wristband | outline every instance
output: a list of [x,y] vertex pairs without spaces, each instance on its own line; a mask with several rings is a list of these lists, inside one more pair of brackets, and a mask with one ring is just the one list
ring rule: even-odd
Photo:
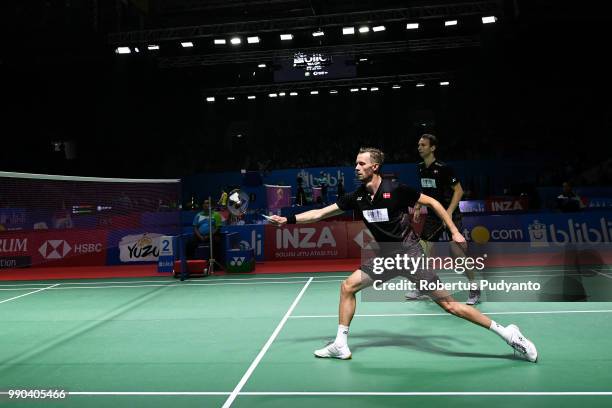
[[286,217],[287,219],[287,224],[296,224],[297,222],[296,217],[295,215],[291,215]]

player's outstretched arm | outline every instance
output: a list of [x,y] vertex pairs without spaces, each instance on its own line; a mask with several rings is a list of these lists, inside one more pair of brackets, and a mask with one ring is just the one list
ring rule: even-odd
[[418,203],[422,205],[425,205],[432,209],[436,214],[447,226],[452,235],[452,239],[456,242],[461,243],[465,242],[465,239],[458,230],[456,226],[447,212],[439,202],[433,198],[424,194],[421,194]]
[[[311,223],[315,222],[343,213],[343,210],[340,209],[337,204],[334,204],[318,209],[311,210],[301,213],[295,215],[295,221],[300,224],[307,223]],[[278,225],[283,225],[288,223],[288,218],[276,215],[274,215],[268,218],[273,224]]]

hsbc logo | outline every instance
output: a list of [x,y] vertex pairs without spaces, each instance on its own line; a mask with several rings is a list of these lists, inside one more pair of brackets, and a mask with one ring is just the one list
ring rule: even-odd
[[372,245],[371,245],[375,240],[373,236],[370,232],[370,231],[366,229],[362,229],[352,240],[358,244],[360,248],[365,249],[372,249]]
[[62,259],[70,252],[72,248],[66,241],[62,240],[48,240],[43,243],[39,249],[39,253],[41,254],[44,259]]
[[276,234],[276,249],[289,249],[287,248],[301,249],[320,248],[326,245],[336,248],[336,241],[330,227],[323,227],[318,237],[315,235],[317,232],[317,228],[307,227],[305,228],[298,228],[288,229],[290,228],[277,229]]
[[72,251],[76,255],[102,252],[102,243],[81,243],[75,244],[74,242],[72,247],[66,240],[46,240],[40,247],[38,251],[44,259],[52,260],[55,259],[63,259]]

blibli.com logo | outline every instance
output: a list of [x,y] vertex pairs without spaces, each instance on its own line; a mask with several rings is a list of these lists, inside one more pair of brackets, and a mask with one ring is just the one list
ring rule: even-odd
[[[312,174],[302,169],[297,175],[297,176],[302,178],[304,182],[304,187],[307,188],[314,186],[318,186],[320,183],[314,181],[320,177]],[[337,170],[336,174],[332,176],[331,174],[327,173],[326,174],[327,185],[330,187],[336,187],[340,178],[344,178],[344,174],[341,170]]]
[[548,246],[549,244],[562,245],[569,243],[594,243],[611,242],[612,232],[612,222],[607,220],[605,217],[600,217],[598,227],[591,227],[585,222],[580,223],[576,222],[571,218],[567,220],[566,228],[559,227],[554,224],[544,224],[535,219],[533,223],[528,225],[530,240],[533,246]]
[[241,240],[240,243],[241,248],[246,250],[253,249],[255,250],[255,256],[262,256],[262,245],[263,241],[262,238],[262,234],[259,233],[254,229],[251,231],[250,242],[246,240]]
[[489,230],[487,227],[479,225],[474,227],[470,232],[466,228],[463,233],[467,240],[469,240],[479,244],[484,244],[490,241],[509,241],[511,242],[522,241],[524,236],[522,229],[493,229]]

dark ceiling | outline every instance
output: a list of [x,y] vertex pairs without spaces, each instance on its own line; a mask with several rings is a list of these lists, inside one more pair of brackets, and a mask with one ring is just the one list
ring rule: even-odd
[[[239,116],[241,122],[254,113],[240,99],[257,92],[259,105],[266,102],[267,93],[311,87],[303,82],[280,83],[273,78],[280,59],[301,50],[347,56],[356,66],[356,77],[311,82],[324,92],[336,87],[347,93],[352,86],[387,87],[400,82],[412,89],[418,81],[450,80],[453,84],[447,99],[434,90],[422,102],[414,101],[413,89],[404,91],[411,108],[439,118],[435,131],[451,130],[466,135],[476,131],[463,118],[480,113],[480,134],[526,132],[524,139],[563,132],[568,140],[573,133],[587,130],[597,136],[610,126],[610,102],[598,102],[609,93],[609,64],[604,57],[611,19],[601,2],[570,2],[513,0],[475,1],[347,1],[264,0],[242,1],[51,0],[43,1],[5,1],[2,5],[0,69],[5,100],[3,170],[53,172],[53,166],[47,163],[53,140],[76,140],[78,147],[77,166],[59,171],[109,175],[108,161],[129,162],[141,148],[155,161],[161,161],[157,139],[174,141],[178,151],[207,139],[222,140]],[[158,170],[160,166],[144,165],[138,170],[116,163],[117,173],[134,172],[180,175],[200,168]],[[341,27],[384,24],[385,32],[342,36]],[[240,46],[214,46],[213,38],[229,39],[237,34],[244,40]],[[491,14],[499,17],[496,25],[483,25],[479,18]],[[422,26],[415,32],[406,30],[405,23],[417,20]],[[260,35],[261,44],[244,44],[247,35]],[[120,46],[132,47],[130,55],[117,55],[114,50]],[[203,101],[207,95],[217,95],[214,110]],[[278,35],[290,31],[295,40],[281,43]],[[237,108],[227,106],[226,97],[234,95],[238,98]],[[455,27],[444,27],[444,20],[455,17],[460,23]],[[265,120],[275,117],[263,108],[255,113]],[[325,37],[315,38],[310,34],[317,29],[325,31]],[[184,49],[179,43],[192,40],[194,48]],[[384,111],[372,115],[372,121],[380,121]],[[326,109],[330,106],[319,104],[306,109]],[[147,50],[149,44],[159,44],[160,50]],[[340,111],[338,121],[346,119]]]

